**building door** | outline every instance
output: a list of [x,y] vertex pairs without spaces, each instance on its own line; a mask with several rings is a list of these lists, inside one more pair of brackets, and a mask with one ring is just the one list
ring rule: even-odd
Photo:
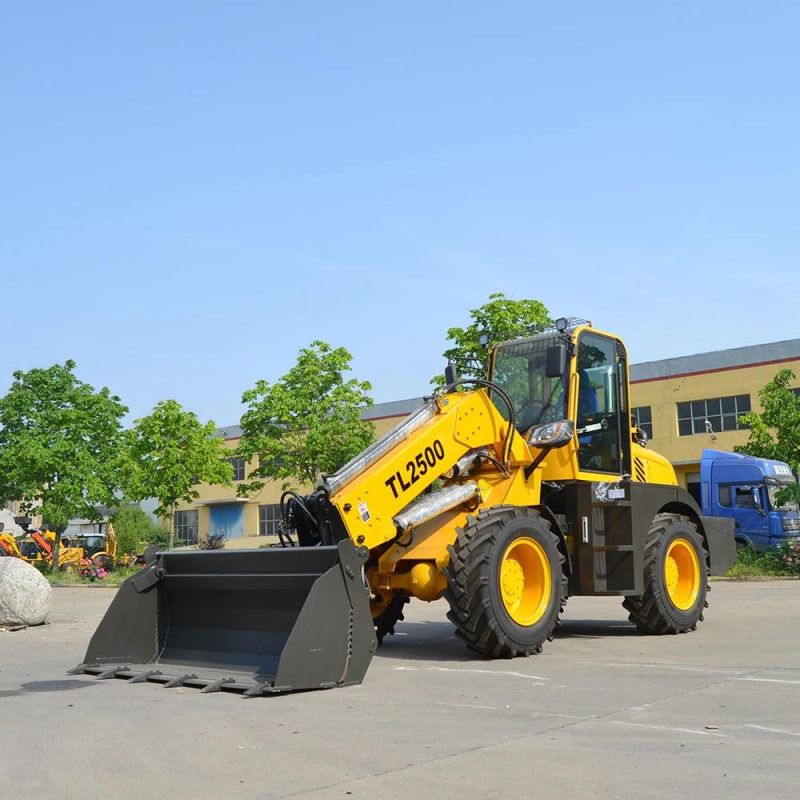
[[686,473],[686,483],[687,489],[690,494],[702,509],[701,482],[699,471],[698,473]]
[[239,504],[219,504],[210,506],[210,521],[209,532],[211,536],[223,536],[226,538],[234,538],[243,536],[243,505]]

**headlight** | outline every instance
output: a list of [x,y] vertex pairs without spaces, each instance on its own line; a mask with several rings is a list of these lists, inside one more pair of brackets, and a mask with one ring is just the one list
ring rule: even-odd
[[528,438],[528,444],[534,447],[541,448],[550,448],[563,446],[569,442],[574,436],[574,426],[572,420],[562,420],[544,424],[533,429]]

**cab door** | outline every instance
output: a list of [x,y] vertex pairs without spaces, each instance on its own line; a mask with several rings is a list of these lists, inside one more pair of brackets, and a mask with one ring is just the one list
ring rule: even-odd
[[628,405],[627,355],[624,347],[618,339],[585,329],[578,337],[576,366],[577,378],[577,393],[575,414],[578,443],[578,467],[581,472],[593,472],[619,476],[630,474],[630,415]]
[[735,524],[735,532],[744,535],[750,542],[757,553],[769,548],[769,518],[764,509],[764,491],[758,484],[743,484],[730,487],[730,496],[729,501],[732,505]]

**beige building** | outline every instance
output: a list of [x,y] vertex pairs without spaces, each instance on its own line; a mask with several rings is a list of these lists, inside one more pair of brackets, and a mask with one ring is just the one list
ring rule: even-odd
[[[794,385],[800,387],[800,339],[795,339],[631,365],[631,388],[633,413],[650,438],[650,446],[665,456],[674,464],[681,485],[693,492],[699,480],[699,463],[703,448],[729,450],[747,440],[747,430],[738,419],[741,414],[751,410],[760,410],[758,392],[782,368],[790,368],[797,377]],[[180,508],[175,515],[176,540],[190,545],[211,533],[219,533],[231,538],[260,536],[277,533],[281,482],[271,482],[258,494],[246,500],[236,497],[236,487],[199,486],[200,497],[191,505]],[[377,436],[381,436],[422,402],[421,397],[407,400],[378,404],[364,411],[363,418],[374,423]],[[218,430],[229,449],[234,450],[242,433],[237,425]],[[253,466],[232,455],[236,481],[244,480]]]
[[698,491],[700,459],[703,448],[729,451],[748,440],[748,430],[739,420],[740,415],[750,410],[761,411],[758,392],[784,367],[792,370],[796,377],[793,385],[800,388],[800,339],[783,341],[724,350],[631,365],[631,391],[634,416],[647,431],[651,447],[669,459],[674,465],[680,484],[694,493]]

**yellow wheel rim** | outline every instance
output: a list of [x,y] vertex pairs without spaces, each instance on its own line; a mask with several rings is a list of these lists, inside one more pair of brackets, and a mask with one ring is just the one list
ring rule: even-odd
[[670,543],[667,551],[664,568],[664,576],[666,589],[669,597],[674,606],[680,610],[689,610],[696,602],[700,592],[700,579],[701,573],[699,561],[695,548],[689,540],[682,538],[677,538]]
[[521,537],[516,539],[507,547],[500,564],[500,585],[502,601],[505,609],[513,621],[522,626],[531,626],[540,621],[547,611],[550,602],[552,578],[549,560],[546,553],[540,544],[530,537]]

